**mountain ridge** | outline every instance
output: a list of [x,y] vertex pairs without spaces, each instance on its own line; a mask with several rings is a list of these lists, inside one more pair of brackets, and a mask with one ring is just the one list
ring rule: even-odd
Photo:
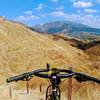
[[[94,56],[92,57],[87,53],[84,51],[77,48],[69,44],[69,36],[68,38],[68,42],[66,37],[54,37],[53,35],[43,34],[38,33],[34,31],[32,31],[25,26],[24,25],[3,19],[0,19],[0,29],[0,87],[0,92],[2,93],[0,96],[0,100],[9,100],[9,93],[6,97],[4,92],[7,92],[8,88],[6,81],[7,78],[18,75],[22,73],[29,72],[34,70],[43,68],[43,69],[48,67],[44,66],[48,63],[50,64],[50,68],[61,68],[68,69],[69,66],[72,66],[74,71],[81,72],[88,74],[97,78],[99,78],[100,76],[100,62],[100,57],[99,57],[98,61],[96,56],[95,61],[94,60]],[[26,86],[25,82],[21,81],[18,82],[11,85],[12,89],[13,89],[14,95],[12,99],[18,100],[29,99],[25,97],[28,96],[33,96],[28,98],[30,99],[30,100],[34,98],[35,93],[30,90],[38,90],[34,92],[37,94],[38,92],[39,94],[36,96],[40,97],[40,95],[39,88],[40,84],[42,87],[44,93],[44,87],[48,85],[50,83],[44,79],[33,77],[29,82],[30,91],[30,95],[26,95],[25,90],[24,90]],[[83,100],[81,99],[87,100],[92,94],[93,96],[94,97],[88,100],[92,100],[93,98],[97,98],[93,100],[97,100],[98,100],[99,96],[96,94],[99,94],[100,90],[100,86],[94,83],[94,84],[87,82],[86,84],[84,83],[80,84],[73,80],[73,95],[78,96],[75,100]],[[67,80],[62,84],[61,85],[61,91],[66,94],[67,93],[67,89],[66,84],[67,84]],[[70,38],[71,42],[76,41],[77,44],[79,40],[71,39]],[[91,51],[91,48],[86,52],[92,53],[95,50]],[[1,87],[5,86],[6,83],[7,87],[5,90]],[[15,95],[15,94],[16,90],[18,95]],[[62,94],[62,98],[66,97]],[[19,91],[23,88],[24,91]],[[99,48],[98,51],[100,52]],[[21,94],[24,93],[25,95]],[[42,95],[45,93],[40,94]],[[92,91],[92,92],[89,91],[93,90]],[[90,60],[92,59],[93,61]],[[83,98],[82,96],[83,93]],[[35,99],[38,100],[40,99]]]
[[[78,63],[80,63],[78,70],[79,69],[80,71],[81,67],[82,67],[83,71],[85,69],[89,70],[89,66],[88,68],[82,66],[87,66],[89,65],[86,63],[81,62],[80,59],[87,61],[86,62],[88,61],[84,59],[88,59],[89,56],[83,52],[83,51],[71,46],[67,42],[60,40],[62,41],[54,41],[52,38],[52,36],[42,34],[32,31],[21,24],[12,22],[1,18],[0,21],[3,23],[0,23],[0,68],[2,71],[0,70],[0,76],[3,77],[3,82],[1,79],[0,84],[4,82],[4,79],[11,75],[12,75],[32,70],[43,67],[47,62],[51,64],[51,66],[53,65],[57,67],[64,66],[67,64],[65,63],[70,63],[74,65],[74,66],[78,66]],[[81,55],[79,56],[78,57],[78,52]],[[77,57],[76,61],[72,59],[76,59],[75,58]],[[5,66],[7,67],[4,67]]]
[[46,23],[42,25],[36,25],[32,27],[29,28],[32,29],[35,31],[43,33],[54,34],[59,34],[63,33],[63,34],[75,37],[83,38],[86,37],[93,35],[94,36],[100,36],[100,29],[96,28],[93,28],[89,26],[83,24],[67,21],[53,21],[55,22]]

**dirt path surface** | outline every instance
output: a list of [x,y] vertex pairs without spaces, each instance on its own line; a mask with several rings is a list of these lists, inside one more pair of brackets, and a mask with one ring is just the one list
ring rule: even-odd
[[[44,89],[41,93],[39,90],[40,89],[30,90],[29,91],[28,95],[26,90],[19,90],[11,89],[12,93],[12,97],[10,97],[9,88],[8,86],[0,86],[0,100],[45,100],[45,91]],[[67,100],[63,98],[62,100]]]
[[[46,88],[43,88],[43,89],[41,93],[38,88],[29,90],[29,91],[28,95],[27,92],[24,88],[24,90],[19,90],[11,89],[12,91],[12,98],[10,97],[9,90],[9,86],[5,85],[6,86],[0,86],[0,100],[45,100],[45,94]],[[76,94],[72,96],[72,100],[99,100],[100,96],[100,91],[99,90],[95,90],[95,88],[89,89],[89,88],[86,87],[84,88],[79,91],[75,93]],[[67,98],[67,94],[68,93],[64,92],[62,93],[61,94],[61,100],[69,100]],[[88,89],[86,90],[85,91],[86,88]]]

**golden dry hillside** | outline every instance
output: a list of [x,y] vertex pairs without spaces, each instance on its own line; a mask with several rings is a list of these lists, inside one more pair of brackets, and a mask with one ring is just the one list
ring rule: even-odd
[[[48,62],[53,67],[67,67],[68,64],[72,64],[73,66],[76,70],[80,70],[91,73],[92,68],[90,67],[88,63],[89,59],[89,56],[83,52],[83,51],[69,45],[69,44],[62,40],[54,41],[56,40],[52,39],[52,36],[45,35],[36,33],[31,31],[22,25],[14,22],[11,22],[5,19],[1,18],[0,19],[0,61],[1,75],[3,74],[7,76],[14,75],[12,74],[17,74],[23,72],[33,70],[38,68],[45,67],[45,64]],[[94,70],[95,72],[95,69]]]
[[100,56],[100,44],[99,44],[97,45],[96,45],[86,50],[88,53],[93,55]]
[[[100,78],[100,70],[92,66],[91,58],[88,54],[81,50],[71,46],[69,43],[63,40],[57,40],[57,41],[53,39],[53,36],[41,34],[34,32],[28,29],[24,26],[20,24],[6,20],[7,19],[0,18],[0,83],[1,85],[5,83],[6,78],[11,77],[9,76],[17,75],[24,72],[30,71],[41,68],[45,68],[46,63],[48,62],[51,66],[51,67],[64,68],[68,68],[68,65],[72,65],[74,70],[84,72],[88,74],[93,75],[96,77]],[[31,86],[33,83],[34,82],[31,82]],[[42,82],[41,79],[40,82]],[[90,100],[92,100],[91,98]]]

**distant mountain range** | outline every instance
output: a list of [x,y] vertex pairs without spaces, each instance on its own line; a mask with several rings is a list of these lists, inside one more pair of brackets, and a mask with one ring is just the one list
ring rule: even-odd
[[84,38],[90,36],[100,36],[100,29],[94,28],[91,27],[83,24],[77,23],[66,21],[53,21],[55,22],[46,23],[42,25],[36,25],[32,27],[29,28],[35,31],[44,33],[53,34],[65,34],[71,36],[82,38]]

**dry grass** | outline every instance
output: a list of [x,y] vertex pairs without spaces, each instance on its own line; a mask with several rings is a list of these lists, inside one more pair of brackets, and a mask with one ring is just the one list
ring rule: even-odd
[[[6,87],[1,86],[0,89],[0,95],[1,93],[0,98],[0,100],[24,100],[22,99],[26,100],[30,99],[28,100],[34,100],[32,99],[37,100],[45,100],[45,97],[46,87],[42,87],[42,92],[39,91],[39,87],[35,87],[30,89],[29,93],[28,95],[25,88],[23,89],[18,90],[20,89],[13,89],[12,87],[12,98],[10,98],[9,91],[9,86],[4,86]],[[76,90],[76,86],[73,87],[72,100],[99,100],[100,96],[100,86],[98,89],[98,85],[94,84],[86,83],[88,84],[83,83],[85,84],[81,84],[81,86],[78,84],[77,83],[78,87]],[[68,100],[67,89],[63,91],[61,93],[61,100]],[[14,86],[14,82],[12,85],[9,85],[13,87]]]
[[[90,56],[81,50],[77,49],[78,48],[73,47],[64,41],[62,40],[54,41],[52,38],[52,36],[40,34],[31,31],[25,27],[21,25],[16,23],[12,23],[9,21],[0,18],[0,83],[2,86],[5,82],[6,78],[11,77],[9,76],[17,75],[23,72],[31,71],[40,68],[45,68],[45,65],[47,62],[52,66],[50,67],[65,68],[67,69],[69,64],[73,65],[73,69],[77,71],[81,71],[87,73],[91,75],[92,74],[96,77],[100,78],[100,70],[99,70],[95,68],[91,67],[91,63]],[[37,83],[44,85],[48,83],[44,80],[37,78],[32,78],[34,79],[30,81],[30,87],[38,86],[37,85]],[[18,86],[15,88],[18,89],[23,86],[25,86],[23,83],[19,82]],[[96,89],[95,90],[91,90],[97,93],[96,91],[100,92]],[[17,95],[16,97],[15,95],[16,99],[14,98],[13,100],[17,100]],[[92,99],[86,99],[89,100],[94,100]],[[77,96],[79,96],[78,98],[80,98],[80,95]],[[5,99],[0,99],[0,100],[4,100]],[[95,94],[94,99],[96,95],[97,94]],[[92,85],[91,88],[93,87]],[[79,100],[81,99],[76,99]],[[35,84],[34,82],[35,80]],[[84,90],[83,88],[82,90]],[[76,98],[78,97],[74,97]],[[7,100],[6,98],[5,100]]]
[[100,44],[95,46],[94,46],[86,50],[88,53],[93,55],[100,56]]

